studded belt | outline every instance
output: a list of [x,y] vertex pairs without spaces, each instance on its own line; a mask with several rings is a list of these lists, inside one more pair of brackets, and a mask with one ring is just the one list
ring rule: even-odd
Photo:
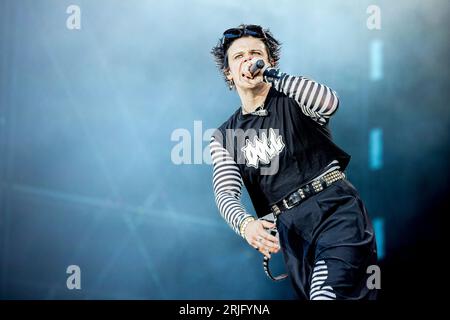
[[320,192],[331,185],[336,181],[345,179],[345,175],[342,171],[338,170],[334,170],[317,179],[316,179],[300,188],[289,195],[285,198],[270,207],[271,211],[276,217],[284,211],[292,208],[311,196]]

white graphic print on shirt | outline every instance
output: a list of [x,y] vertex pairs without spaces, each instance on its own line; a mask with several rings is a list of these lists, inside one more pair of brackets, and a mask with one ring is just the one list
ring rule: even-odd
[[269,130],[269,139],[264,131],[262,132],[260,140],[255,134],[252,142],[248,139],[246,139],[246,143],[244,147],[241,148],[244,154],[246,161],[246,165],[250,167],[258,168],[259,162],[265,164],[269,164],[271,159],[281,153],[285,146],[281,135],[276,136],[275,132],[271,127]]

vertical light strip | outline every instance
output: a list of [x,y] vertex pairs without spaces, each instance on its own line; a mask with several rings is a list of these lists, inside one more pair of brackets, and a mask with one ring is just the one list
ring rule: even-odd
[[380,170],[383,166],[383,132],[381,128],[375,128],[370,131],[369,136],[369,166],[371,170]]
[[381,80],[383,77],[383,42],[380,40],[372,40],[370,44],[370,80],[375,81]]
[[376,238],[377,246],[377,251],[378,259],[383,259],[385,255],[385,240],[384,223],[384,219],[382,218],[376,218],[371,222],[373,222],[373,226]]

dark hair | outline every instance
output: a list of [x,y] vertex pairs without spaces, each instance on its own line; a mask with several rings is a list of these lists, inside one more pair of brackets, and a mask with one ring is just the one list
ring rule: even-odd
[[[224,45],[221,38],[219,40],[217,45],[212,48],[211,53],[214,57],[217,66],[222,73],[227,84],[230,85],[230,81],[227,79],[224,71],[228,68],[228,64],[227,49],[231,46],[232,42],[239,38],[230,40]],[[263,29],[266,36],[265,38],[259,38],[265,45],[269,56],[269,60],[273,62],[273,66],[277,68],[280,57],[280,51],[281,43],[275,39],[269,29]],[[237,28],[245,28],[246,25],[242,24]],[[250,35],[245,35],[242,37],[248,36],[252,36]]]

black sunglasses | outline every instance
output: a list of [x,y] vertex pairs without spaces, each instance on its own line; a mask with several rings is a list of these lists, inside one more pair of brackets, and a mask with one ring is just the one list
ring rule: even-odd
[[222,42],[222,46],[224,46],[230,42],[245,35],[249,35],[254,37],[267,39],[264,31],[261,26],[257,25],[244,25],[243,27],[237,28],[231,28],[226,30],[223,34]]

